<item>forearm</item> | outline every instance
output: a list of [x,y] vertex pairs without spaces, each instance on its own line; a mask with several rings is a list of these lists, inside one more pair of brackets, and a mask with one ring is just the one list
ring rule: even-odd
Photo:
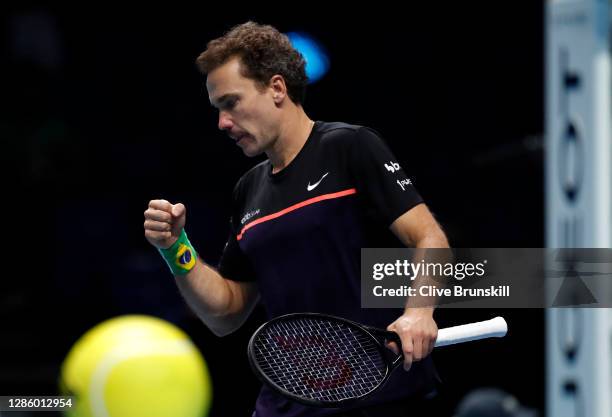
[[191,245],[184,229],[186,221],[186,207],[180,203],[174,205],[166,200],[151,200],[144,214],[145,219],[144,224],[145,237],[152,245],[158,249],[173,273],[180,291],[188,304],[202,321],[217,335],[222,336],[232,332],[241,326],[253,309],[258,299],[258,291],[255,283],[237,282],[226,279],[210,266],[206,265],[198,258],[195,250]]
[[[402,341],[402,351],[404,358],[404,369],[409,370],[413,361],[418,361],[429,355],[435,344],[438,329],[433,316],[436,307],[439,301],[437,296],[422,295],[419,289],[425,286],[438,286],[431,276],[424,274],[419,274],[412,283],[412,288],[417,290],[415,295],[407,298],[405,306],[404,313],[386,329],[397,332]],[[436,252],[433,258],[440,258],[439,254],[439,248],[448,248],[447,240],[442,232],[438,233],[434,232],[421,239],[416,241],[415,256],[412,261],[416,263],[422,260],[426,262],[431,261],[432,252]],[[392,342],[389,347],[397,353],[399,353],[398,347]],[[442,258],[446,257],[446,253],[442,253]],[[430,249],[438,249],[434,251]]]
[[[425,296],[420,293],[419,287],[438,285],[430,275],[421,273],[413,280],[412,287],[417,290],[416,295],[407,299],[404,313],[388,327],[388,330],[397,332],[401,339],[404,358],[404,369],[409,370],[413,360],[419,360],[428,355],[433,348],[437,335],[437,326],[433,318],[433,312],[439,301],[436,296]],[[415,247],[412,263],[426,262],[443,260],[449,257],[450,253],[442,250],[449,247],[446,236],[425,205],[421,204],[416,206],[395,220],[390,227],[393,233],[408,247]],[[390,347],[397,350],[397,346],[391,342]]]
[[[433,227],[430,231],[421,238],[415,242],[415,252],[417,255],[413,262],[417,262],[423,259],[427,262],[436,261],[436,262],[445,261],[450,261],[450,253],[443,250],[449,248],[448,241],[443,231],[438,227]],[[430,296],[423,296],[418,290],[422,287],[431,287],[435,286],[439,288],[441,285],[430,276],[426,274],[421,274],[413,280],[412,288],[417,289],[417,295],[408,298],[406,304],[405,313],[414,314],[424,314],[432,316],[435,309],[439,302],[439,297],[434,295]],[[433,251],[428,249],[435,249]]]
[[224,336],[236,330],[244,323],[259,299],[255,283],[240,283],[224,278],[213,268],[207,265],[198,259],[194,268],[185,275],[175,275],[175,280],[180,291],[187,303],[196,314],[212,332],[219,336]]

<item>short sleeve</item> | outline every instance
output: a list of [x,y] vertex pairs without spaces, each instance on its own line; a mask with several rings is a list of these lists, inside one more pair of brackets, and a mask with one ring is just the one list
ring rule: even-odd
[[239,245],[237,238],[239,231],[239,224],[237,220],[238,207],[240,206],[241,196],[241,188],[242,178],[236,185],[233,191],[233,213],[230,222],[230,232],[218,265],[218,271],[223,277],[235,281],[255,281],[256,275],[250,261]]
[[388,227],[400,216],[415,206],[423,202],[423,200],[400,164],[378,133],[371,129],[362,126],[356,132],[355,140],[351,144],[349,164],[358,192],[373,208],[375,212]]
[[254,281],[256,277],[250,262],[239,246],[234,228],[230,227],[231,231],[222,254],[218,267],[219,273],[225,278],[235,281]]

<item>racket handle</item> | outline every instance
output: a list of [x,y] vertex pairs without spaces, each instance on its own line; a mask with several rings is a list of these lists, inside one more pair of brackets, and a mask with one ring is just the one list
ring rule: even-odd
[[438,330],[438,336],[434,347],[438,347],[467,342],[486,338],[499,337],[505,336],[507,332],[507,324],[503,317],[496,317],[489,320],[461,325]]

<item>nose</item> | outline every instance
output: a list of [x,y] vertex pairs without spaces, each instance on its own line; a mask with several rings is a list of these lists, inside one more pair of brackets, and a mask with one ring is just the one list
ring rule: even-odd
[[233,127],[233,123],[228,114],[222,111],[219,113],[218,128],[221,130],[229,130]]

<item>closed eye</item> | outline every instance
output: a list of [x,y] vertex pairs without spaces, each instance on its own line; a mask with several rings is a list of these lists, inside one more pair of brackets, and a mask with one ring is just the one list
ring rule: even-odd
[[218,99],[216,105],[213,101],[211,104],[215,107],[222,111],[228,111],[233,110],[238,102],[239,97],[233,94],[228,94],[223,96]]
[[220,108],[223,110],[229,111],[234,109],[238,101],[238,99],[229,99],[223,103]]

